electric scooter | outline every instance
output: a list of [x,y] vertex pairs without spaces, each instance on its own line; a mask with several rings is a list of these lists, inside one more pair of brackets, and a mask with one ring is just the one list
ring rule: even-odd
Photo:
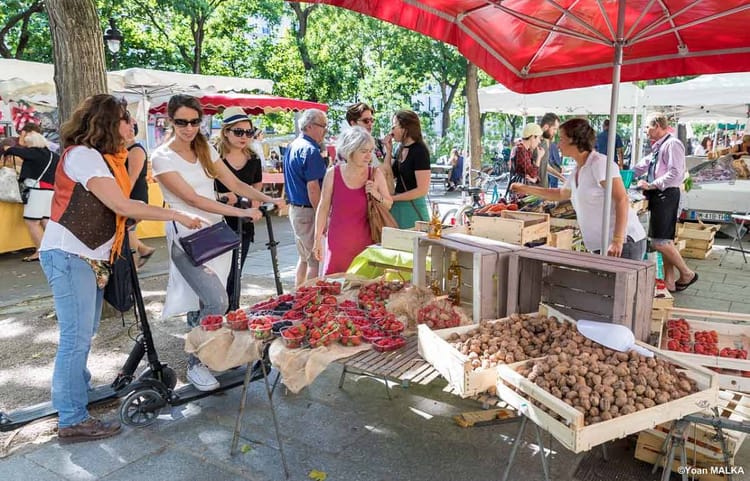
[[[174,370],[165,363],[160,361],[156,350],[147,316],[131,250],[127,246],[123,250],[131,265],[136,324],[140,326],[140,332],[135,340],[135,344],[125,363],[114,381],[109,385],[98,386],[89,391],[89,408],[108,403],[117,398],[125,398],[120,408],[120,417],[124,423],[133,426],[145,426],[154,423],[163,407],[180,405],[242,385],[247,370],[243,367],[230,370],[216,377],[220,384],[219,388],[211,391],[199,391],[189,384],[175,390],[177,378]],[[0,412],[0,432],[12,431],[32,422],[57,415],[57,412],[49,401],[8,413]],[[276,247],[278,243],[274,237],[270,213],[275,208],[275,204],[263,204],[260,209],[266,219],[269,241],[266,245],[271,253],[277,292],[283,294],[280,278]],[[251,382],[264,378],[264,373],[271,370],[266,346],[262,359],[253,368]],[[135,371],[145,355],[148,366],[136,380]],[[235,288],[239,290],[239,267],[240,255],[236,257]],[[242,236],[240,224],[238,234]],[[239,294],[236,298],[239,303]]]

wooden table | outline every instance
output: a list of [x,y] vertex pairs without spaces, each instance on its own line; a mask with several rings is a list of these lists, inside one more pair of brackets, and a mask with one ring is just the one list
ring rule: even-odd
[[364,351],[341,361],[343,368],[339,383],[339,388],[343,387],[346,374],[362,375],[384,379],[388,398],[391,399],[390,390],[388,380],[395,381],[407,387],[411,381],[425,386],[441,375],[432,366],[419,355],[418,348],[417,336],[413,335],[407,338],[406,346],[396,351],[380,352],[373,350]]

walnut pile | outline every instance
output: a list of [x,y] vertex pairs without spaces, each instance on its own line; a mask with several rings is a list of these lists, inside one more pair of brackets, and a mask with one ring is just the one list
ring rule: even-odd
[[674,365],[661,359],[645,357],[633,351],[625,353],[613,351],[596,344],[572,348],[568,342],[562,353],[548,355],[545,359],[530,360],[517,371],[540,387],[584,414],[584,424],[588,425],[629,414],[683,397],[697,391],[695,381],[689,378],[682,372],[678,372]]
[[548,354],[560,354],[565,346],[575,350],[580,346],[591,346],[595,344],[578,333],[574,326],[566,322],[560,322],[554,317],[512,314],[508,319],[500,321],[481,321],[479,327],[460,335],[455,332],[446,340],[461,353],[468,356],[474,369],[484,369],[493,367],[500,363],[510,364],[516,362],[544,356]]

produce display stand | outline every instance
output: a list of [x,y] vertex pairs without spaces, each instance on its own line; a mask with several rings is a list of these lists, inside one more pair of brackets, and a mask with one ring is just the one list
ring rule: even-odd
[[[668,338],[668,321],[684,319],[689,325],[692,340],[696,331],[718,331],[718,349],[728,348],[735,349],[743,349],[750,353],[750,315],[746,314],[680,308],[670,308],[664,310],[660,323],[658,344],[662,349],[666,349]],[[721,388],[750,394],[750,360],[682,352],[670,352],[673,356],[698,365],[717,370]],[[743,376],[743,372],[748,373]]]
[[338,387],[342,389],[347,374],[383,379],[388,399],[391,399],[390,389],[388,381],[398,382],[403,387],[407,387],[411,383],[427,385],[441,374],[419,355],[416,336],[408,336],[406,346],[396,351],[380,352],[373,350],[364,351],[340,361],[343,366]]
[[467,244],[444,238],[433,239],[426,237],[415,239],[415,248],[413,264],[412,283],[417,286],[427,287],[427,276],[430,271],[438,279],[445,279],[447,271],[450,265],[450,252],[457,252],[458,262],[462,271],[461,294],[461,306],[470,311],[475,322],[484,319],[494,319],[498,317],[498,307],[500,303],[498,297],[498,291],[495,287],[499,262],[498,255],[495,251],[485,248]]
[[507,312],[533,312],[541,302],[577,319],[584,319],[621,324],[631,329],[638,340],[648,341],[651,329],[650,320],[654,293],[656,266],[651,263],[543,247],[516,251],[510,259],[508,277],[511,281],[508,290]]

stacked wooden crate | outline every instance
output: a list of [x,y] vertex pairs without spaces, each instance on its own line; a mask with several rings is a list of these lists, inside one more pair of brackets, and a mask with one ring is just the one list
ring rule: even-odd
[[497,278],[500,267],[497,252],[490,249],[462,243],[445,238],[432,239],[427,237],[416,238],[413,264],[412,281],[417,286],[428,287],[428,276],[434,276],[441,281],[445,278],[450,264],[452,252],[457,252],[457,259],[462,271],[461,294],[461,306],[472,313],[473,321],[478,322],[483,319],[495,319],[499,317],[499,304],[497,282]]
[[470,231],[471,235],[523,246],[532,242],[545,242],[550,233],[550,215],[543,213],[521,212],[504,210],[497,216],[481,216],[477,215],[472,218]]
[[511,257],[509,267],[508,312],[534,312],[540,301],[576,319],[583,319],[621,324],[631,328],[637,340],[649,341],[655,281],[656,264],[570,251],[563,251],[546,247],[538,247],[517,252]]
[[[714,428],[700,424],[694,424],[686,430],[687,439],[685,441],[688,465],[698,481],[718,481],[726,479],[723,474],[718,474],[724,465],[724,456],[722,447]],[[652,429],[645,430],[639,433],[636,447],[635,458],[653,464],[663,455],[662,451],[665,439],[669,434],[671,423],[657,425]],[[719,391],[718,407],[720,417],[740,422],[750,420],[750,396],[730,391]],[[748,435],[740,431],[723,430],[729,466],[742,466],[736,463],[736,455]],[[678,455],[672,464],[672,471],[680,473],[679,468],[685,469]],[[659,461],[663,466],[664,460],[663,456]]]
[[683,257],[697,259],[705,259],[710,253],[713,247],[715,235],[719,229],[719,225],[707,225],[700,221],[698,223],[688,222],[678,224],[676,242],[685,241],[685,246],[680,252]]

